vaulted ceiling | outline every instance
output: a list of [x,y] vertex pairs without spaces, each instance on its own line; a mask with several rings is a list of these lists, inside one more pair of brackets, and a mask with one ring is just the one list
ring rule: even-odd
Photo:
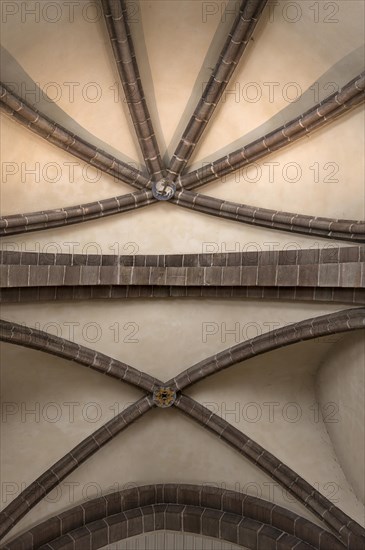
[[305,3],[252,1],[109,1],[2,2],[2,82],[0,91],[2,143],[1,294],[2,385],[2,533],[6,548],[124,548],[151,544],[216,548],[219,539],[222,548],[364,548],[364,371],[365,237],[363,177],[364,117],[364,3],[347,1]]

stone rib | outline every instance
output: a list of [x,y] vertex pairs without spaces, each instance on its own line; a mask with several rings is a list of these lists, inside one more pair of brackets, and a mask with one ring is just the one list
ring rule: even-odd
[[0,264],[2,280],[0,284],[0,288],[36,288],[77,286],[88,287],[107,286],[150,287],[207,287],[214,286],[220,288],[264,287],[297,288],[325,288],[360,289],[365,288],[365,281],[361,274],[365,269],[365,262],[357,263],[305,264],[299,267],[298,265],[277,266],[273,264],[254,266],[224,267],[220,266],[198,267],[156,267],[129,266],[75,265],[62,266],[56,265],[33,265],[29,264],[15,265]]
[[4,537],[20,520],[26,514],[43,498],[55,487],[80,465],[94,454],[103,446],[131,424],[146,413],[154,406],[150,397],[146,396],[140,399],[106,423],[92,434],[86,438],[32,483],[15,498],[0,514],[0,538]]
[[313,235],[326,238],[357,242],[365,242],[365,221],[351,220],[344,220],[332,218],[326,218],[278,211],[246,205],[223,200],[183,189],[176,192],[172,202],[182,207],[219,217],[243,223],[249,224],[297,233]]
[[141,150],[149,173],[153,180],[160,180],[164,174],[164,168],[143,89],[128,21],[128,11],[124,0],[101,0],[105,19],[111,42],[112,47],[120,78]]
[[365,304],[365,288],[337,288],[329,287],[325,288],[307,287],[278,288],[272,287],[235,287],[197,286],[191,287],[169,286],[164,287],[139,285],[135,286],[92,286],[62,286],[25,288],[0,288],[0,303],[27,303],[70,300],[74,301],[97,300],[123,300],[171,298],[178,299],[191,298],[200,299],[204,298],[215,299],[230,299],[243,300],[248,299],[263,300],[300,301],[337,303],[361,306]]
[[181,173],[189,160],[213,113],[243,54],[266,4],[268,0],[242,0],[239,11],[220,54],[217,63],[194,112],[173,155],[168,172],[168,179],[173,180]]
[[[280,538],[278,550],[287,550],[297,548],[301,550],[344,550],[344,546],[334,535],[301,516],[273,503],[242,493],[205,485],[194,485],[169,483],[134,487],[90,500],[58,514],[38,524],[6,544],[4,550],[17,550],[23,547],[32,550],[49,543],[48,549],[54,547],[55,540],[62,536],[64,541],[74,548],[68,534],[87,525],[86,537],[72,535],[73,539],[82,544],[91,533],[93,548],[100,544],[100,530],[104,528],[109,531],[104,542],[111,544],[117,542],[122,534],[128,535],[128,528],[122,528],[121,523],[132,517],[132,522],[137,516],[128,513],[137,510],[144,514],[142,523],[146,532],[153,530],[158,520],[161,528],[168,529],[177,525],[183,526],[184,532],[192,532],[208,536],[216,536],[220,524],[226,534],[228,525],[224,525],[224,518],[231,520],[228,541],[243,545],[245,540],[257,532],[261,546],[272,536],[275,545],[275,539]],[[239,517],[232,523],[232,515]],[[162,516],[166,521],[161,524]],[[266,530],[269,525],[274,529]],[[218,521],[209,521],[216,517]],[[278,538],[277,529],[281,532]],[[208,521],[203,521],[208,515]]]
[[222,177],[266,156],[272,152],[280,149],[324,126],[346,113],[364,101],[365,73],[361,73],[343,87],[340,91],[333,94],[323,101],[319,103],[303,114],[255,141],[219,159],[181,177],[181,186],[187,189],[193,189]]
[[[200,533],[218,540],[236,544],[243,543],[244,548],[248,548],[246,543],[254,539],[255,547],[250,544],[250,548],[256,548],[256,540],[261,549],[300,550],[344,550],[344,546],[326,530],[322,530],[321,535],[325,540],[315,547],[281,529],[274,527],[259,520],[255,520],[235,513],[228,513],[202,506],[194,506],[162,503],[162,504],[142,506],[112,515],[104,515],[100,520],[85,522],[77,527],[39,547],[25,547],[29,550],[37,548],[41,550],[80,550],[105,548],[105,544],[114,549],[119,548],[118,541],[129,539],[128,534],[139,535],[153,531],[155,526],[164,530],[183,533]],[[22,544],[34,534],[29,530],[24,537],[17,538],[14,544]],[[89,510],[86,505],[75,510],[79,515]],[[4,546],[3,550],[18,550],[18,547],[12,544]],[[309,523],[307,527],[313,530],[313,524]],[[298,515],[297,520],[303,522],[303,518]],[[57,523],[58,517],[53,519]]]
[[0,300],[8,302],[19,302],[53,300],[117,299],[179,297],[210,297],[326,301],[334,301],[363,305],[365,288],[365,246],[338,247],[333,245],[320,249],[310,249],[224,253],[149,255],[115,255],[20,252],[4,250],[0,252]]
[[146,189],[136,192],[77,206],[73,206],[56,209],[51,210],[5,216],[0,218],[0,235],[4,236],[42,230],[84,222],[116,214],[131,211],[148,205],[155,202],[151,191]]
[[35,252],[7,250],[0,250],[0,265],[14,265],[52,266],[56,265],[69,266],[96,266],[153,267],[166,268],[171,267],[184,268],[233,268],[255,266],[261,267],[268,266],[296,266],[330,264],[344,264],[348,265],[365,261],[365,246],[360,245],[350,246],[341,246],[334,244],[326,245],[322,248],[314,247],[307,249],[258,250],[262,248],[257,244],[255,251],[206,252],[198,254],[191,253],[148,255],[140,254],[134,255],[94,254],[65,254],[61,252]]
[[148,184],[148,179],[138,170],[121,161],[109,154],[95,147],[50,119],[14,93],[4,85],[0,83],[0,106],[1,110],[19,123],[47,141],[52,144],[119,180],[124,182],[138,189],[144,189]]
[[326,498],[294,471],[283,463],[276,457],[226,421],[190,397],[181,394],[176,401],[174,405],[189,417],[208,430],[212,432],[235,449],[243,456],[262,470],[272,479],[276,481],[334,531],[339,539],[343,542],[348,550],[359,550],[365,546],[365,530]]
[[365,328],[365,308],[352,308],[337,312],[312,318],[276,329],[238,344],[206,359],[190,367],[171,380],[166,384],[180,391],[214,374],[239,363],[262,354],[303,341],[329,335],[361,329]]
[[151,376],[115,359],[109,357],[101,353],[76,343],[45,332],[12,322],[8,322],[4,320],[0,320],[0,341],[1,341],[37,350],[72,361],[80,365],[85,366],[114,378],[120,381],[123,381],[143,391],[152,392],[158,384],[157,380]]

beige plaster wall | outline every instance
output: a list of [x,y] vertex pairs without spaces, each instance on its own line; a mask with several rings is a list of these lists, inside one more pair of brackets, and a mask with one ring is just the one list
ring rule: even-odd
[[[64,303],[2,307],[2,318],[49,330],[120,359],[165,380],[198,361],[243,339],[288,323],[340,309],[342,305],[177,300],[157,301]],[[313,100],[322,98],[330,81],[341,85],[360,72],[359,51],[362,38],[363,2],[340,1],[335,23],[324,22],[332,13],[320,11],[318,24],[305,2],[301,19],[293,24],[284,19],[285,2],[279,2],[272,19],[267,11],[249,48],[250,56],[238,66],[234,87],[242,92],[239,103],[231,93],[218,110],[192,162],[196,166],[262,135],[311,106]],[[92,23],[94,4],[85,15],[86,0],[76,5],[72,22],[60,0],[56,0],[62,9],[62,19],[54,23],[22,14],[9,15],[2,33],[7,81],[19,83],[26,77],[50,92],[62,91],[56,106],[44,100],[38,106],[55,119],[109,152],[138,165],[142,161],[124,102],[115,102],[117,75],[103,21]],[[220,403],[218,413],[235,407],[235,402],[256,402],[267,411],[264,402],[276,401],[274,421],[246,422],[241,414],[237,427],[253,436],[329,497],[334,487],[337,505],[360,522],[364,511],[354,494],[348,464],[334,453],[343,448],[342,436],[332,433],[315,414],[314,372],[334,341],[281,351],[239,366],[190,390],[199,401]],[[75,365],[40,353],[4,345],[2,376],[3,399],[15,411],[1,428],[4,441],[2,477],[9,485],[7,491],[16,490],[33,479],[126,404],[138,398],[139,392]],[[18,532],[57,512],[118,484],[175,481],[220,483],[234,489],[244,488],[311,517],[305,509],[271,486],[270,480],[229,448],[175,411],[154,411],[96,455],[65,481],[75,483],[73,497],[69,485],[62,484],[61,493],[39,504],[17,527]],[[222,18],[223,1],[215,3],[218,13],[204,18],[204,2],[142,2],[136,5],[138,9],[132,31],[137,40],[136,49],[162,154],[169,159],[192,111],[233,16]],[[360,130],[364,117],[358,110],[323,131],[260,164],[261,177],[250,171],[203,188],[212,195],[261,206],[334,217],[363,218],[361,151],[363,146]],[[112,254],[208,252],[329,246],[325,240],[246,226],[162,204],[126,214],[77,226],[3,239],[4,249]],[[130,192],[131,188],[93,170],[1,116],[3,172],[1,194],[2,212],[8,214],[72,205]],[[258,83],[263,95],[259,102],[249,104],[242,96],[245,84]],[[286,404],[294,400],[303,412],[300,422],[292,423],[282,417]],[[289,82],[295,82],[304,91],[304,98],[291,104],[282,94]],[[61,406],[61,419],[55,423],[41,415],[55,413],[49,402]],[[28,414],[22,423],[22,410],[40,405],[39,422]],[[269,100],[267,82],[279,82],[274,102]],[[85,409],[91,403],[97,403],[103,412],[96,422],[84,417],[100,411],[97,407]],[[296,162],[302,175],[295,183],[289,163]],[[68,402],[75,403],[75,422],[70,422]],[[69,101],[69,82],[76,83],[74,101]],[[94,102],[89,97],[100,85],[101,99]],[[298,446],[303,443],[317,453],[298,452]],[[333,395],[324,393],[320,400],[325,404]],[[238,324],[238,333],[224,335]],[[358,371],[353,367],[351,376],[357,381]],[[343,353],[353,353],[350,344]],[[35,168],[36,175],[26,172]]]
[[[335,14],[322,6],[317,13],[306,3],[296,9],[279,2],[268,7],[257,30],[257,35],[235,73],[231,87],[238,95],[226,94],[205,135],[204,144],[196,150],[194,166],[198,167],[208,158],[216,158],[221,153],[244,144],[300,113],[360,72],[361,55],[359,51],[363,38],[363,2],[335,2]],[[56,106],[44,101],[36,103],[63,123],[75,125],[75,130],[134,163],[141,162],[125,104],[114,90],[118,77],[112,58],[104,23],[92,2],[80,2],[73,11],[72,22],[62,0],[58,0],[62,16],[55,24],[49,21],[57,13],[50,11],[47,19],[40,14],[39,21],[21,10],[14,16],[7,15],[2,44],[21,70],[5,69],[11,81],[19,81],[22,70],[52,97],[56,99]],[[222,15],[225,2],[213,3],[216,13],[210,15],[205,2],[143,2],[131,6],[131,25],[156,129],[161,138],[161,153],[170,157],[208,76],[216,53],[235,14]],[[206,188],[212,195],[260,206],[325,216],[363,218],[363,203],[352,198],[362,193],[363,165],[360,160],[364,144],[362,134],[363,114],[357,111],[327,129],[252,167]],[[5,164],[3,200],[3,213],[52,208],[103,198],[128,191],[128,187],[99,173],[5,120],[2,129],[10,138],[2,143]],[[140,246],[159,246],[171,250],[165,228],[173,219],[176,250],[190,250],[190,245],[179,236],[194,219],[194,238],[204,241],[203,231],[219,243],[229,230],[232,239],[264,241],[269,233],[264,230],[236,226],[229,222],[212,220],[205,216],[169,209],[170,205],[159,205],[133,216],[133,240]],[[88,235],[97,233],[101,223],[104,235],[96,241],[105,248],[111,246],[109,233],[130,236],[131,214],[86,225]],[[146,225],[154,229],[146,244],[141,233]],[[72,227],[56,233],[67,241],[74,232]],[[299,243],[313,244],[313,239],[299,237]],[[38,161],[37,176],[28,173]],[[164,218],[158,216],[160,207],[165,207]],[[260,99],[252,102],[255,89]],[[304,97],[293,102],[301,91]],[[52,238],[53,232],[47,232],[46,238]]]
[[344,308],[337,304],[286,303],[265,301],[257,302],[253,300],[232,301],[228,300],[178,300],[161,300],[96,301],[45,303],[36,307],[32,304],[3,304],[2,309],[2,318],[27,325],[75,341],[126,362],[163,380],[167,380],[193,364],[235,344],[282,326],[314,316],[337,311]]
[[[45,304],[35,309],[33,305],[3,305],[3,318],[51,332],[106,353],[165,380],[196,362],[238,342],[292,322],[339,309],[336,305],[306,304],[290,304],[218,301],[162,301],[102,302]],[[189,390],[192,395],[269,449],[353,517],[361,522],[364,508],[357,500],[339,465],[319,413],[313,383],[315,369],[337,338],[332,337],[281,350],[233,368],[209,379]],[[4,424],[3,479],[9,481],[6,498],[8,502],[14,497],[22,482],[29,483],[81,440],[139,396],[140,392],[72,363],[37,352],[3,344],[3,401],[7,403],[7,420]],[[168,481],[215,483],[263,497],[305,514],[306,510],[295,502],[267,477],[232,450],[175,411],[154,411],[118,437],[70,476],[62,486],[24,518],[17,529],[22,529],[73,504],[132,482],[138,484]],[[298,453],[298,446],[305,444],[306,452]],[[15,453],[21,439],[23,452]],[[72,408],[75,416],[74,422],[70,422]],[[30,462],[28,456],[36,456],[36,460]],[[17,383],[23,374],[25,382]],[[37,414],[26,413],[33,408]]]
[[[364,503],[365,483],[365,435],[364,430],[365,412],[365,398],[364,394],[365,384],[365,360],[364,335],[361,330],[346,336],[334,345],[330,353],[323,362],[316,379],[317,392],[319,401],[324,412],[325,424],[328,433],[336,453],[338,461],[359,500]],[[331,415],[335,406],[339,411],[338,418]],[[326,403],[334,404],[329,408]]]
[[148,550],[158,548],[169,548],[169,550],[199,550],[242,550],[243,547],[228,542],[194,534],[165,531],[156,532],[140,535],[126,539],[105,547],[101,550]]

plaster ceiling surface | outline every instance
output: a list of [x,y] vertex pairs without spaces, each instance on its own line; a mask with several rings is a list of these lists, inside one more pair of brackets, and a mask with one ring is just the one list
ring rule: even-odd
[[[334,357],[339,348],[346,356],[346,335],[338,334],[284,347],[244,361],[187,389],[189,395],[267,449],[357,522],[364,525],[364,504],[354,486],[361,472],[351,478],[345,457],[348,438],[328,423],[323,411],[335,399],[334,418],[345,414],[348,427],[351,400],[360,390],[356,388],[357,372],[339,375]],[[325,2],[269,2],[225,93],[191,159],[187,170],[195,169],[257,139],[306,111],[360,73],[363,65],[364,2],[348,0]],[[183,370],[238,343],[299,321],[344,310],[346,303],[188,298],[161,300],[100,300],[5,304],[1,306],[1,318],[56,335],[105,354],[166,382]],[[147,173],[123,92],[99,3],[82,1],[73,3],[55,0],[60,18],[52,22],[54,6],[45,18],[38,2],[22,2],[17,12],[2,12],[2,79],[38,109],[92,144]],[[152,411],[93,455],[25,516],[4,540],[8,540],[42,521],[87,500],[132,485],[159,483],[208,484],[251,494],[283,506],[323,527],[324,523],[239,453],[173,409]],[[114,380],[62,358],[10,344],[2,344],[1,396],[3,416],[1,477],[8,483],[0,505],[4,509],[24,488],[90,434],[143,395],[139,389]],[[212,71],[237,11],[239,2],[217,2],[144,0],[129,3],[131,32],[145,93],[163,160],[168,164]],[[357,108],[324,128],[249,166],[204,186],[202,192],[214,197],[267,208],[333,218],[364,219],[364,111]],[[324,238],[241,224],[159,202],[144,208],[90,222],[3,237],[3,250],[57,253],[112,254],[170,254],[239,252],[336,247],[340,244]],[[1,114],[2,192],[1,208],[4,215],[58,208],[95,201],[131,192],[130,186],[70,155]],[[112,549],[145,549],[234,550],[234,544],[186,534],[160,532],[104,547]],[[336,381],[326,393],[326,378]],[[38,19],[26,10],[41,9]],[[348,384],[342,401],[340,387]]]
[[204,537],[183,533],[174,533],[165,531],[145,535],[132,537],[125,541],[121,541],[115,544],[106,546],[101,550],[154,550],[157,548],[168,548],[172,550],[236,550],[243,547],[217,540],[208,537]]
[[[338,464],[323,422],[318,411],[314,386],[315,374],[320,362],[334,343],[333,337],[306,344],[298,344],[269,354],[266,359],[258,358],[233,368],[197,385],[189,394],[246,433],[298,471],[313,484],[318,485],[330,495],[333,489],[338,500],[353,508],[353,513],[361,517],[362,511]],[[38,352],[4,346],[3,401],[17,404],[18,411],[9,408],[3,435],[9,439],[9,445],[3,454],[4,474],[8,479],[15,479],[21,469],[24,483],[28,483],[53,463],[66,447],[70,448],[138,397],[138,393],[124,385],[118,388],[110,379],[100,392],[98,374],[90,371],[86,379],[81,367],[77,368],[60,359],[50,359]],[[75,500],[80,500],[88,476],[106,491],[124,477],[139,483],[157,482],[168,477],[171,483],[176,475],[180,481],[191,482],[196,480],[200,468],[205,482],[226,484],[230,488],[239,486],[260,496],[262,492],[287,506],[295,506],[293,499],[283,497],[278,488],[266,481],[263,486],[256,486],[256,474],[248,463],[236,470],[229,461],[225,466],[220,454],[215,445],[209,454],[201,452],[205,444],[199,429],[195,427],[190,435],[186,431],[187,425],[177,417],[171,422],[162,412],[155,416],[152,430],[149,419],[140,419],[147,431],[135,441],[136,448],[133,461],[128,461],[129,449],[122,437],[116,444],[116,455],[125,452],[130,472],[126,475],[126,464],[122,459],[114,464],[114,454],[106,447],[103,462],[110,456],[113,466],[97,473],[100,457],[96,456],[90,474],[90,465],[86,469],[84,482],[78,482],[84,466],[71,477],[76,484]],[[296,453],[298,444],[322,450],[316,456]],[[23,442],[23,453],[14,461],[12,447],[20,438]],[[24,456],[32,452],[36,460],[24,470]],[[28,365],[22,385],[15,387],[16,380],[24,370],[25,361]],[[147,470],[143,451],[146,447],[151,450]],[[41,444],[44,438],[50,447],[46,455]],[[40,442],[36,456],[32,450],[35,439]],[[64,502],[59,499],[52,507],[58,508]],[[70,383],[62,387],[62,380],[67,377]],[[335,420],[340,414],[337,409],[334,413]],[[27,402],[30,393],[33,401]],[[90,487],[90,495],[95,488]]]

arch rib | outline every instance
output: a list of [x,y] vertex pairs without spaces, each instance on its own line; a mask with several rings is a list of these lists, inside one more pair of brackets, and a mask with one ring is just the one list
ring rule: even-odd
[[249,42],[251,36],[259,20],[267,0],[241,0],[240,8],[221,51],[217,62],[202,95],[174,153],[168,171],[168,178],[173,181],[184,169],[215,110]]
[[314,235],[319,237],[356,242],[365,242],[365,221],[334,219],[273,210],[236,203],[182,189],[177,192],[171,201],[181,207],[241,223],[266,227],[277,230],[282,230],[300,234]]
[[183,175],[181,179],[181,186],[190,190],[220,178],[225,175],[232,173],[240,168],[265,157],[273,151],[277,151],[289,145],[294,141],[308,135],[345,114],[355,107],[364,102],[365,96],[365,71],[347,83],[340,91],[336,92],[301,115],[266,135],[252,142],[213,162],[204,165],[203,167]]
[[323,336],[365,328],[365,308],[352,308],[333,313],[311,318],[279,328],[238,344],[206,359],[181,372],[178,376],[170,380],[167,384],[180,391],[216,373],[261,354],[269,352],[289,345]]
[[144,396],[102,426],[92,434],[86,438],[41,475],[17,496],[0,514],[0,539],[6,535],[20,520],[26,514],[55,487],[78,467],[118,434],[151,409],[154,405],[149,396]]
[[147,169],[152,179],[157,180],[164,176],[164,168],[149,111],[147,105],[139,71],[128,21],[128,10],[124,0],[102,0],[103,11],[112,46],[115,59],[128,106]]
[[[214,511],[239,516],[247,528],[250,521],[259,522],[259,528],[269,525],[285,533],[280,540],[282,550],[292,548],[300,541],[305,542],[311,549],[316,548],[322,550],[343,550],[344,546],[332,534],[306,519],[278,505],[247,494],[206,485],[170,484],[163,484],[139,486],[106,495],[83,503],[57,515],[39,524],[7,544],[4,550],[16,550],[22,546],[32,550],[79,529],[93,521],[98,522],[105,519],[108,525],[119,525],[117,533],[122,531],[120,523],[129,517],[129,512],[142,508],[151,512],[166,511],[161,505],[169,506],[168,515],[172,510],[172,506],[178,506],[181,514],[181,507],[188,508],[191,513],[191,507],[204,509],[207,517]],[[210,536],[214,534],[214,529],[208,527],[209,521],[204,522],[201,511],[195,517],[194,522],[185,517],[182,522],[184,531]],[[144,521],[153,527],[145,529],[145,533],[156,527],[156,522]],[[242,535],[238,539],[232,538],[240,544],[244,543]],[[108,543],[116,542],[116,539],[109,538]],[[159,528],[168,528],[166,523]],[[90,532],[94,532],[94,528],[90,527]],[[249,541],[248,533],[244,534]],[[128,527],[124,532],[128,535]]]
[[126,183],[138,189],[142,189],[146,187],[148,183],[148,179],[138,170],[113,156],[97,148],[44,115],[0,82],[0,107],[3,112],[31,131],[44,139],[48,142],[71,154],[117,179]]
[[74,362],[92,369],[121,381],[123,381],[143,391],[152,392],[159,381],[151,376],[131,366],[91,349],[73,342],[45,332],[12,322],[0,320],[0,340],[9,343],[45,352]]
[[209,431],[213,432],[221,439],[230,445],[243,456],[258,467],[293,495],[315,515],[336,532],[336,536],[343,542],[348,550],[361,550],[365,544],[365,530],[320,493],[300,476],[277,458],[243,433],[199,403],[187,395],[180,395],[174,405],[192,419]]

